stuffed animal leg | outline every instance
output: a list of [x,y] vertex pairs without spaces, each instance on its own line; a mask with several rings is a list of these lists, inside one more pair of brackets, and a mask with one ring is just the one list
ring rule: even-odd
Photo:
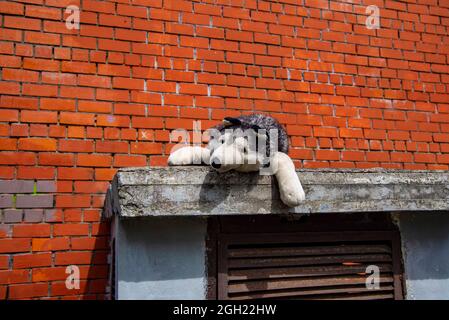
[[295,168],[294,164],[290,157],[286,154],[281,152],[276,152],[272,159],[273,172],[277,179],[279,187],[280,192],[280,196],[283,203],[290,207],[298,206],[305,198],[305,193],[303,189],[297,174]]
[[204,163],[205,164],[209,164],[210,153],[209,149],[196,146],[186,146],[178,149],[169,156],[168,161],[168,165],[172,166],[179,165],[185,165],[200,164]]

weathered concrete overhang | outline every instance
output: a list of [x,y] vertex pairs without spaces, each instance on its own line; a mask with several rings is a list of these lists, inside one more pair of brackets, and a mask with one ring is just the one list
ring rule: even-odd
[[123,169],[118,172],[109,191],[104,212],[105,217],[116,215],[125,218],[152,216],[172,216],[252,214],[356,212],[401,211],[449,211],[449,172],[445,171],[351,170],[297,170],[306,194],[306,201],[294,208],[288,208],[280,201],[278,188],[274,177],[261,175],[257,173],[241,173],[233,172],[218,174],[208,167],[190,166],[192,167],[134,168]]

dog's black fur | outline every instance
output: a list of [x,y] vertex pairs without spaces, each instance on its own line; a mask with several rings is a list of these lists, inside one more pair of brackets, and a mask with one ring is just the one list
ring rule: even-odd
[[269,116],[261,114],[252,114],[248,115],[244,115],[236,118],[225,118],[226,123],[227,121],[231,125],[222,124],[218,125],[214,128],[218,130],[223,134],[228,128],[233,130],[240,129],[244,131],[249,129],[253,129],[257,131],[259,129],[264,129],[267,134],[267,152],[269,155],[270,149],[270,129],[276,129],[278,133],[278,151],[288,154],[289,146],[288,136],[283,126],[275,119]]

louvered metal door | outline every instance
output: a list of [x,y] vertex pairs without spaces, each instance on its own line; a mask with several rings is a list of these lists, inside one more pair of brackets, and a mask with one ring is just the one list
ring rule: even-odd
[[[218,273],[217,286],[219,299],[259,299],[263,298],[302,299],[402,299],[401,266],[399,236],[396,231],[361,231],[356,232],[324,232],[237,234],[219,234],[217,261]],[[380,271],[380,289],[368,289],[366,283],[368,266],[377,266]]]

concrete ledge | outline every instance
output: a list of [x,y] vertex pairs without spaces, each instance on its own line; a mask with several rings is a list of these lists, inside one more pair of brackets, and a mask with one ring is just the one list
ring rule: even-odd
[[297,170],[305,191],[307,200],[295,208],[288,208],[280,201],[278,188],[274,177],[251,173],[247,174],[234,172],[218,174],[206,166],[193,166],[189,167],[131,168],[119,170],[108,193],[104,214],[106,218],[116,215],[125,218],[152,216],[172,216],[254,214],[354,212],[399,211],[449,211],[449,172],[443,171],[355,170]]

